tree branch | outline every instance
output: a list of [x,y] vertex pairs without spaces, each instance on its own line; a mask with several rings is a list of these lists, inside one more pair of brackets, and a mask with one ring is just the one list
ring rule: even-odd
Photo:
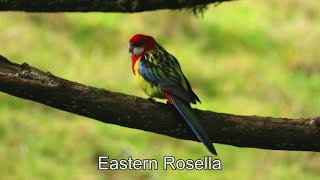
[[[162,103],[149,101],[145,99],[137,97],[95,88],[69,81],[55,76],[48,72],[43,72],[24,63],[20,65],[11,62],[0,55],[0,91],[19,97],[37,102],[65,111],[91,118],[105,123],[109,123],[131,128],[139,129],[182,139],[197,141],[198,140],[181,117],[173,107]],[[214,142],[242,147],[251,147],[267,149],[297,150],[306,151],[316,151],[320,152],[320,117],[314,118],[306,118],[294,119],[236,115],[204,111],[195,109],[205,128]]]
[[169,0],[171,1],[163,0],[0,0],[0,11],[15,11],[38,12],[90,12],[94,11],[105,12],[136,12],[149,11],[161,9],[174,9],[191,8],[195,8],[207,5],[213,3],[219,3],[228,1],[232,0]]

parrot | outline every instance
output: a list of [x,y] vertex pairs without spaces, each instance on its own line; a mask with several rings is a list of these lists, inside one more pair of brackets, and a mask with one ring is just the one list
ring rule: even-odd
[[198,138],[212,154],[217,155],[217,153],[209,136],[205,131],[198,118],[191,107],[189,103],[196,104],[197,102],[201,103],[199,98],[193,91],[189,82],[183,73],[179,63],[177,59],[163,48],[162,46],[158,44],[154,38],[150,36],[141,34],[136,34],[130,38],[128,50],[131,56],[132,63],[131,65],[132,71],[141,89],[151,98],[167,99],[169,103],[174,106],[184,119]]

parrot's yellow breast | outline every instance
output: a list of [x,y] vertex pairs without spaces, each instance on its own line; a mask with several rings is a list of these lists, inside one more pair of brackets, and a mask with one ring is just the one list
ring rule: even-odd
[[145,93],[146,94],[151,97],[162,98],[162,99],[165,98],[164,92],[159,87],[152,84],[144,79],[140,74],[138,70],[139,65],[140,61],[140,58],[135,64],[134,69],[135,75],[137,82],[140,87]]

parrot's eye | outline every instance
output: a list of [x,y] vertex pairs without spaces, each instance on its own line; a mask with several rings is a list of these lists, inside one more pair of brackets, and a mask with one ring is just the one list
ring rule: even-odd
[[136,47],[143,47],[143,42],[141,41],[139,41],[132,44]]

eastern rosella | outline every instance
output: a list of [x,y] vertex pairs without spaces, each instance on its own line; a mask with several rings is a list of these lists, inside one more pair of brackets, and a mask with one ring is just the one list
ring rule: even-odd
[[170,103],[174,106],[183,117],[196,135],[203,143],[211,153],[217,155],[216,151],[209,136],[207,135],[190,105],[190,103],[196,104],[196,101],[201,102],[197,96],[193,91],[187,79],[184,75],[182,71],[179,63],[175,57],[169,53],[155,41],[153,37],[140,34],[135,34],[129,41],[129,53],[131,54],[132,64],[132,70],[139,85],[146,94],[152,98],[154,97],[163,99],[167,98]]

